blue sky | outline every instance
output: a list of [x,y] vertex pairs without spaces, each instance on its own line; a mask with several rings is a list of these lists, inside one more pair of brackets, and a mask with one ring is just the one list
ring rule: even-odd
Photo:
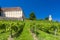
[[60,21],[60,0],[0,0],[0,6],[3,7],[17,7],[18,6],[22,8],[26,17],[29,17],[29,15],[31,12],[35,12],[35,14],[37,18],[38,19],[42,19],[46,17],[48,17],[49,14],[51,14],[53,18],[53,20],[57,20]]

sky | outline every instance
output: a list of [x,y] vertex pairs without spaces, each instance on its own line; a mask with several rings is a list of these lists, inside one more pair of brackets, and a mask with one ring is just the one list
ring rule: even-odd
[[28,18],[30,13],[33,12],[35,13],[37,19],[43,19],[49,16],[50,15],[52,15],[53,20],[55,20],[60,21],[60,0],[0,0],[0,5],[2,8],[5,7],[21,7],[24,13],[26,18]]

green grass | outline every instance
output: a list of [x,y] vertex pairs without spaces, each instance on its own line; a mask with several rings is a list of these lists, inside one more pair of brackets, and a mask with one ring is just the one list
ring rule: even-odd
[[41,40],[60,40],[60,37],[50,34],[47,33],[39,30],[38,33],[39,31],[38,39]]
[[[44,25],[44,29],[46,27],[52,26],[51,25],[49,21],[37,21],[33,20],[35,21],[26,20],[25,23],[25,25],[21,34],[20,33],[18,37],[14,37],[14,40],[34,40],[34,39],[29,30],[30,30],[30,24],[32,24],[36,23],[37,26],[37,24],[41,25],[39,24]],[[39,34],[37,36],[39,40],[60,40],[60,36],[59,34],[59,36],[54,36],[56,35],[49,34],[43,31],[39,30],[37,31]],[[0,40],[7,40],[8,37],[10,33],[8,32],[0,34]],[[12,21],[8,20],[10,21],[2,20],[4,21],[0,20],[0,23],[6,23],[7,24],[11,22],[14,23],[23,22],[21,21],[16,21],[18,20],[14,21]],[[60,25],[60,23],[54,22],[51,23],[57,26],[59,23]],[[9,25],[8,26],[9,28]],[[60,34],[60,31],[59,33]]]
[[22,33],[18,38],[15,38],[15,40],[33,40],[33,38],[30,32],[29,31],[29,25],[30,24],[26,23]]
[[[60,35],[57,35],[56,36],[52,34],[50,34],[46,32],[39,30],[37,30],[39,34],[37,35],[39,36],[37,36],[39,40],[60,40]],[[60,23],[56,22],[43,21],[30,21],[30,24],[34,24],[35,22],[35,25],[38,25],[38,24],[43,26],[40,26],[44,29],[51,27],[53,25],[57,26],[57,28],[59,24],[60,26]],[[60,34],[60,32],[58,33]],[[36,27],[37,27],[38,26],[36,26]]]
[[7,40],[9,36],[9,34],[11,33],[8,32],[0,34],[0,40]]

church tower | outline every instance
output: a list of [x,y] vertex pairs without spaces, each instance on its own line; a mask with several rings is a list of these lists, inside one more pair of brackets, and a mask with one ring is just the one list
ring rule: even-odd
[[52,21],[52,17],[53,16],[49,15],[49,21]]

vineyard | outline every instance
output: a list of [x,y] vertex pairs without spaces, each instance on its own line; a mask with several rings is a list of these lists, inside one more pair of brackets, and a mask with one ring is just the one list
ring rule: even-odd
[[44,20],[37,21],[33,21],[29,20],[22,21],[14,20],[16,21],[6,20],[0,20],[0,40],[8,40],[9,37],[13,38],[13,40],[34,40],[34,38],[32,34],[33,32],[35,34],[38,40],[60,40],[60,23],[59,22],[55,22],[51,21],[52,22]]

